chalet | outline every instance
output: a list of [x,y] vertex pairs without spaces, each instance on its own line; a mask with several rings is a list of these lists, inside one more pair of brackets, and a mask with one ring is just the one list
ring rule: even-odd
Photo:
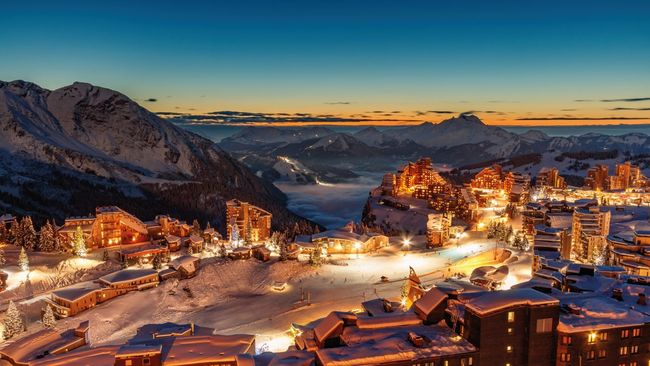
[[203,232],[203,238],[205,242],[205,243],[210,244],[216,243],[220,241],[222,238],[220,233],[218,232],[213,228],[206,228]]
[[246,259],[250,259],[252,254],[252,251],[250,247],[242,246],[243,247],[238,247],[232,250],[228,255],[229,258],[236,260],[241,259],[245,260]]
[[159,256],[163,259],[168,258],[170,251],[168,247],[164,245],[149,243],[141,245],[135,245],[122,248],[117,252],[121,261],[127,263],[135,263],[139,262],[144,263],[150,263],[155,256]]
[[203,251],[204,249],[204,245],[205,241],[204,241],[203,237],[193,234],[188,238],[187,243],[188,247],[191,248],[191,253],[199,253]]
[[190,278],[195,276],[198,270],[201,258],[187,255],[176,258],[169,263],[169,267],[178,273],[180,279]]
[[388,237],[384,235],[371,233],[367,234],[358,234],[352,231],[349,227],[341,229],[328,230],[311,236],[311,242],[322,248],[325,248],[328,254],[345,254],[364,253],[377,250],[384,247],[388,246],[389,242]]
[[64,354],[83,346],[88,343],[88,321],[79,324],[77,328],[59,332],[53,329],[45,329],[24,337],[8,344],[4,348],[0,349],[0,365],[3,362],[18,366],[30,366],[39,360],[47,356]]
[[181,249],[181,238],[177,236],[169,234],[164,237],[164,238],[168,248],[170,252],[175,252]]
[[436,324],[445,318],[445,312],[447,305],[448,295],[443,291],[434,287],[425,293],[417,300],[413,304],[412,309],[425,324]]
[[128,291],[137,290],[141,290],[157,286],[159,282],[158,272],[153,269],[125,269],[103,276],[97,281],[102,285],[108,288],[130,290]]
[[[33,338],[27,343],[29,347],[24,350],[18,349],[24,354],[37,347],[39,352],[27,353],[30,357],[27,363],[14,363],[12,358],[7,358],[12,365],[31,366],[73,366],[104,365],[127,366],[178,366],[201,365],[236,366],[238,357],[253,356],[255,352],[255,336],[249,335],[215,335],[211,329],[203,328],[207,331],[195,332],[195,328],[192,324],[187,326],[171,324],[162,324],[166,329],[156,330],[144,338],[139,330],[139,335],[121,345],[114,345],[79,349],[75,351],[71,348],[65,352],[49,352],[57,343],[49,343],[42,347],[38,344],[34,345]],[[12,349],[12,355],[17,352]]]
[[69,316],[73,316],[81,312],[91,308],[97,305],[97,294],[100,290],[97,288],[70,288],[68,289],[62,289],[54,291],[51,295],[51,301],[49,301],[56,316],[60,318],[64,318]]
[[265,262],[270,260],[271,252],[266,246],[262,245],[257,245],[252,248],[252,256],[257,259],[261,261]]

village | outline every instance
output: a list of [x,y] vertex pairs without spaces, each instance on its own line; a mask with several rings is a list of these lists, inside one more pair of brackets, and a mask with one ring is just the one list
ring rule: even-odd
[[225,232],[194,221],[192,225],[164,214],[146,222],[116,206],[98,207],[92,216],[67,218],[61,225],[48,221],[37,231],[29,217],[2,216],[0,222],[2,301],[4,313],[0,365],[447,365],[596,365],[647,366],[650,355],[650,313],[645,296],[650,282],[650,181],[630,162],[615,165],[613,176],[603,164],[589,170],[581,187],[569,186],[556,167],[544,168],[535,176],[496,164],[476,168],[467,182],[453,182],[445,171],[434,168],[430,158],[422,158],[384,176],[379,186],[371,191],[360,222],[309,234],[273,230],[273,215],[261,207],[235,199],[227,201]]

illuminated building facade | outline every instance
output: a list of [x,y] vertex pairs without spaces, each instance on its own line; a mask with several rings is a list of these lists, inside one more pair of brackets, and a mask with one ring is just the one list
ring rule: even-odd
[[234,199],[227,201],[226,206],[227,234],[230,241],[233,229],[236,224],[238,236],[246,241],[255,242],[267,240],[271,234],[271,226],[272,214],[269,212],[251,204]]
[[484,189],[499,190],[503,188],[503,171],[501,166],[497,164],[493,165],[493,166],[485,168],[475,175],[470,184],[472,188]]
[[567,185],[563,177],[559,175],[559,169],[552,167],[543,167],[539,172],[536,178],[535,185],[540,188],[545,188],[545,187],[557,189],[566,189]]
[[597,262],[599,256],[604,250],[607,244],[606,239],[609,233],[611,217],[611,212],[602,210],[597,206],[590,206],[592,207],[576,209],[573,214],[572,225],[572,253],[575,259],[585,262]]

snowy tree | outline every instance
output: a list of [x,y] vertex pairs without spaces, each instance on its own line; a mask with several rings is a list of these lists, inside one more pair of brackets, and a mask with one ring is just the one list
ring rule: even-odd
[[278,239],[279,241],[279,251],[280,255],[279,259],[280,261],[284,261],[288,259],[287,246],[287,240],[285,234],[281,234]]
[[60,250],[60,245],[58,237],[55,229],[53,225],[48,220],[41,228],[39,235],[39,244],[37,249],[44,252],[52,252]]
[[194,219],[193,221],[192,228],[192,233],[198,235],[202,234],[201,233],[201,229],[198,220]]
[[230,240],[231,244],[231,247],[238,247],[240,244],[240,239],[238,227],[234,222],[231,226],[231,236]]
[[105,250],[103,251],[103,255],[102,257],[104,262],[108,261],[110,260],[110,256],[107,250]]
[[5,338],[8,339],[24,331],[25,330],[25,326],[22,313],[18,309],[14,302],[10,301],[6,312],[4,321],[5,329]]
[[153,269],[160,270],[162,267],[162,259],[160,255],[158,254],[154,255],[154,256],[152,260],[152,265]]
[[44,310],[44,311],[42,319],[43,326],[46,328],[54,328],[56,325],[56,319],[54,315],[53,311],[50,305],[48,304],[47,304]]
[[25,248],[32,249],[36,248],[38,243],[37,240],[37,235],[33,225],[31,217],[25,216],[21,221],[20,227],[22,228],[20,230],[21,236],[19,245]]
[[14,245],[18,246],[20,245],[19,241],[19,237],[21,237],[21,229],[20,224],[17,219],[13,220],[10,226],[7,236],[7,242]]
[[3,224],[5,223],[0,223],[0,243],[9,243],[9,231],[5,225]]
[[6,334],[5,327],[4,323],[1,323],[0,321],[0,341],[6,339]]
[[77,226],[76,230],[73,237],[72,242],[73,253],[80,257],[85,257],[87,254],[87,249],[83,232],[81,226]]
[[320,246],[321,245],[316,245],[316,246],[310,254],[309,261],[309,263],[313,266],[320,266],[322,263],[322,250]]
[[590,258],[590,262],[596,265],[603,265],[607,263],[609,259],[609,249],[605,240],[597,240],[593,247],[592,258]]
[[22,247],[19,255],[18,262],[19,267],[24,271],[28,271],[29,269],[29,259],[26,252],[25,247]]
[[6,265],[6,259],[5,254],[3,250],[0,250],[0,266],[4,265],[5,263]]

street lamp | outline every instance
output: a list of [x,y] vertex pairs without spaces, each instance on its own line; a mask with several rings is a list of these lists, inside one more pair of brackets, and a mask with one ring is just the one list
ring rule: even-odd
[[408,238],[404,238],[402,242],[404,248],[405,246],[406,250],[407,251],[408,251],[411,244],[411,240]]

